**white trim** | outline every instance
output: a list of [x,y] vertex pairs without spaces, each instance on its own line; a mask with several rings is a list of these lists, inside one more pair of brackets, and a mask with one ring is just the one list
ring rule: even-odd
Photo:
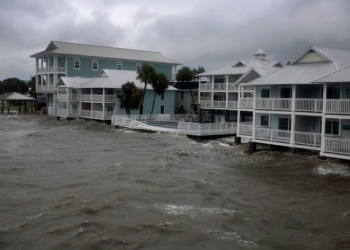
[[[81,62],[80,58],[74,58],[73,62],[73,66],[74,70],[80,70],[81,68]],[[79,62],[79,68],[77,68],[75,67],[75,63],[76,61]]]
[[[92,71],[98,71],[98,68],[99,68],[98,65],[98,60],[92,60]],[[96,63],[97,67],[95,70],[94,68],[94,63]]]

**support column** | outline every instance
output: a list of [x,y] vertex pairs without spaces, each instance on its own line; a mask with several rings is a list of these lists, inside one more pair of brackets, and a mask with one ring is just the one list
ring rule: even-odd
[[33,108],[34,110],[34,101],[31,101],[31,113],[35,112],[34,111]]
[[24,101],[24,113],[27,113],[27,101]]
[[237,112],[237,134],[235,135],[239,135],[239,131],[240,119],[240,108],[241,88],[239,84],[238,85],[238,96],[237,101],[238,99]]
[[255,136],[255,122],[256,124],[255,119],[256,121],[255,106],[256,96],[255,92],[256,90],[256,86],[254,86],[253,93],[253,107],[252,111],[253,115],[252,133],[252,139],[254,142]]
[[256,142],[249,142],[249,151],[250,153],[254,153],[256,150]]
[[294,145],[295,137],[295,108],[296,90],[296,86],[294,83],[292,86],[292,92],[291,109],[292,113],[291,118],[291,130],[290,141],[291,145]]
[[321,148],[320,155],[322,156],[325,150],[325,133],[326,117],[325,119],[327,100],[327,83],[324,83],[323,86],[323,105],[322,118],[321,135]]
[[10,108],[11,106],[10,101],[7,101],[8,105],[8,114],[10,114]]
[[19,101],[19,108],[18,112],[20,115],[21,111],[21,101]]
[[102,101],[103,108],[102,106],[103,115],[102,120],[105,120],[105,97],[106,99],[105,92],[105,88],[103,88],[103,103]]
[[4,100],[2,100],[1,113],[2,114],[4,114]]

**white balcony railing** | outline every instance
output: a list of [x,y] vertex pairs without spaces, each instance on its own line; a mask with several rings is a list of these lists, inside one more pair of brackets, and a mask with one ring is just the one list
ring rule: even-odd
[[249,108],[249,109],[253,108],[254,99],[252,98],[241,98],[240,101],[240,108]]
[[67,94],[58,94],[57,96],[58,100],[67,100]]
[[67,109],[58,109],[57,112],[58,112],[58,116],[67,116],[68,114],[68,113]]
[[91,111],[91,117],[96,118],[103,118],[103,111]]
[[91,96],[91,100],[94,101],[103,102],[103,95],[98,95],[94,94]]
[[91,110],[81,110],[81,116],[84,117],[91,117]]
[[198,85],[200,86],[200,90],[212,90],[213,88],[213,84],[211,83],[206,83]]
[[339,154],[350,155],[350,140],[341,139],[337,138],[332,138],[326,137],[325,140],[325,152]]
[[105,101],[112,101],[112,102],[116,101],[116,96],[114,95],[105,95]]
[[227,104],[227,108],[232,109],[237,109],[238,107],[238,101],[228,101]]
[[228,90],[231,91],[238,91],[239,89],[239,87],[238,86],[234,86],[234,83],[228,83]]
[[231,134],[235,134],[237,129],[237,124],[233,122],[234,123],[225,123],[227,122],[221,123],[197,123],[183,122],[179,122],[178,127],[178,131],[181,133],[193,135],[202,135],[200,136],[209,135],[214,135]]
[[214,83],[214,90],[226,90],[226,83]]
[[301,111],[318,112],[322,112],[323,108],[323,100],[321,99],[296,99],[295,102],[295,110],[297,111]]
[[201,96],[200,99],[201,103],[203,101],[210,101],[211,99],[211,97],[205,96]]
[[288,99],[282,98],[256,98],[256,102],[255,107],[257,109],[276,110],[291,110],[291,100],[289,97]]
[[66,67],[45,67],[41,68],[37,68],[36,70],[36,73],[43,73],[58,72],[66,72]]
[[201,101],[201,108],[212,108],[212,101]]
[[212,107],[215,108],[225,108],[226,104],[226,101],[213,101]]
[[244,86],[246,87],[241,87],[241,90],[244,91],[254,91],[254,87],[250,86]]
[[109,118],[113,116],[114,114],[114,112],[112,111],[106,111],[105,113],[105,117],[108,117]]
[[36,91],[55,91],[55,86],[53,85],[36,85]]
[[69,96],[69,100],[73,100],[78,101],[79,99],[79,94],[70,94]]
[[267,128],[255,128],[255,138],[260,139],[272,141],[277,142],[285,142],[290,143],[290,137],[291,133],[290,131],[278,130],[271,129]]
[[350,99],[333,99],[331,100],[327,100],[326,103],[326,111],[327,113],[344,114],[349,114],[350,112]]
[[82,94],[81,97],[81,101],[91,101],[91,94]]
[[69,111],[69,115],[72,116],[80,116],[80,110],[78,109],[70,109]]
[[253,125],[247,124],[239,124],[239,134],[242,135],[247,135],[251,136],[252,134]]
[[298,132],[293,133],[295,134],[294,143],[296,144],[310,146],[316,147],[320,147],[321,145],[321,134],[319,133],[314,133]]

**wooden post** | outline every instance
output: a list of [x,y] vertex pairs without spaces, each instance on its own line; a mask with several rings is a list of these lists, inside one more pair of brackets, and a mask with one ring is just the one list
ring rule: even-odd
[[22,113],[21,112],[21,101],[19,101],[19,107],[18,114]]
[[2,114],[4,114],[4,100],[2,100],[1,113]]
[[27,113],[27,101],[24,101],[24,113]]
[[250,153],[254,153],[256,150],[256,142],[249,142],[249,149]]
[[8,105],[8,114],[10,114],[10,101],[7,101]]
[[31,113],[35,112],[34,111],[33,109],[34,107],[34,103],[36,102],[32,101],[31,102]]

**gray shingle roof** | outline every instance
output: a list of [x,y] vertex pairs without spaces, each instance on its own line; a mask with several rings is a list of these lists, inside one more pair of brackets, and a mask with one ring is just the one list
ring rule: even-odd
[[72,43],[56,41],[52,41],[48,46],[45,51],[40,52],[30,56],[33,57],[38,57],[53,54],[62,55],[83,56],[101,58],[114,59],[118,59],[131,60],[143,62],[154,62],[170,64],[177,65],[181,65],[181,64],[168,58],[159,52],[148,51],[128,49],[108,47],[91,45]]
[[344,82],[350,82],[350,66],[348,66],[335,72],[327,75],[312,82],[319,83],[325,83]]
[[0,96],[0,100],[4,100],[9,101],[9,100],[16,101],[33,101],[37,99],[15,92],[12,93],[9,93],[1,95]]

